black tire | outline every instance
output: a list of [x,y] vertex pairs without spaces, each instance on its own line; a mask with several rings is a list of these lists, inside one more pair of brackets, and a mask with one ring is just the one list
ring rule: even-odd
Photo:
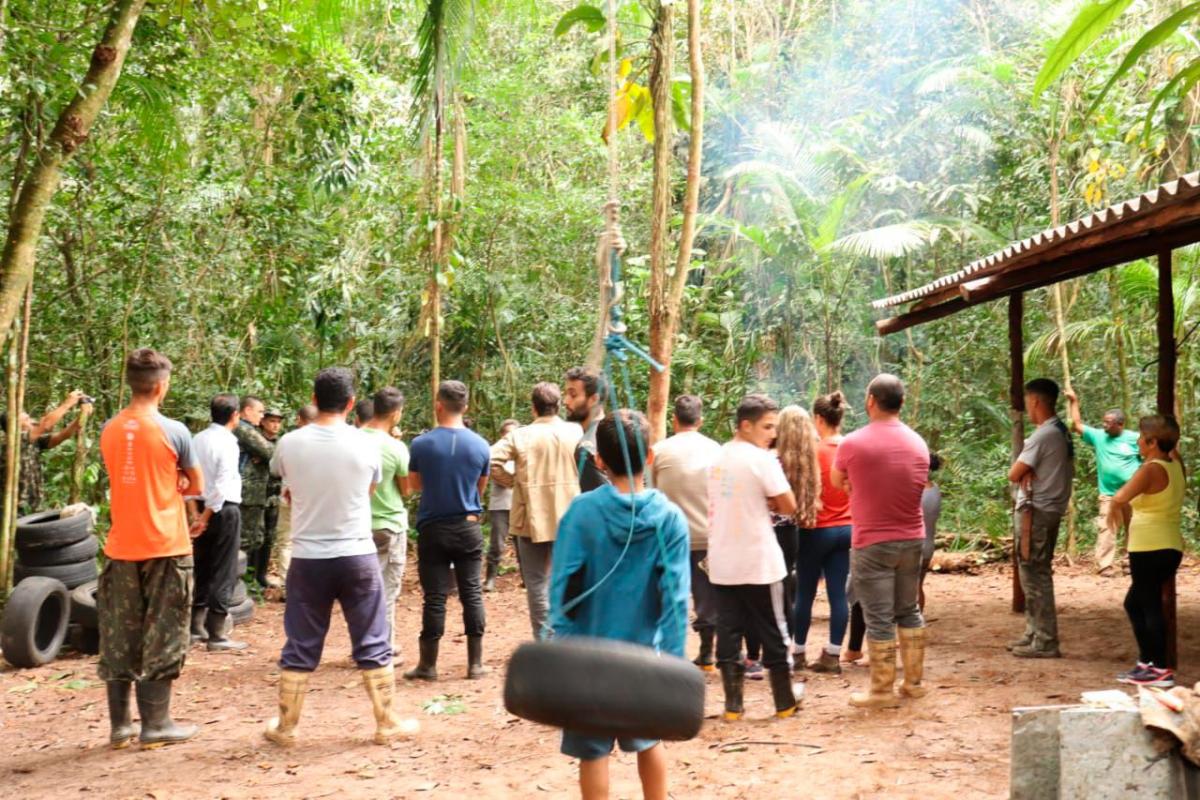
[[54,549],[77,543],[87,538],[92,532],[92,523],[91,514],[80,514],[62,519],[59,511],[44,511],[18,518],[16,525],[16,546],[23,551],[39,549]]
[[31,567],[54,566],[79,563],[94,560],[99,550],[99,542],[95,536],[90,536],[76,543],[57,548],[48,548],[24,549],[18,550],[18,563]]
[[85,628],[98,630],[98,616],[96,602],[96,595],[98,588],[98,582],[93,580],[76,587],[71,593],[71,601],[70,622],[78,624]]
[[20,581],[9,597],[0,626],[0,647],[6,660],[15,667],[24,668],[37,667],[52,661],[57,655],[66,637],[70,608],[70,599],[66,588],[60,581],[45,577],[33,577]]
[[237,559],[237,572],[240,577],[245,575],[248,570],[248,555],[243,551],[239,549]]
[[253,598],[247,597],[244,601],[232,606],[229,611],[229,616],[235,625],[243,624],[253,618],[255,611],[255,603]]
[[509,661],[504,692],[505,706],[510,713],[525,719],[594,736],[639,737],[679,741],[695,738],[703,723],[705,684],[703,673],[684,658],[657,654],[653,649],[625,642],[574,637],[555,640],[521,644]]
[[96,628],[92,628],[71,622],[68,626],[66,641],[76,652],[87,655],[95,655],[99,653],[99,632]]
[[56,579],[65,585],[67,589],[73,589],[98,578],[98,569],[95,560],[88,561],[72,564],[38,567],[31,567],[18,562],[14,567],[14,581],[19,582],[30,577],[44,577]]

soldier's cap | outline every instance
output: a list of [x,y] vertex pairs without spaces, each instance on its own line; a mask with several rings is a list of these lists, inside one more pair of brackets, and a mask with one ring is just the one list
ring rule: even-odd
[[276,407],[271,407],[263,412],[263,418],[269,417],[273,417],[281,419],[284,419],[285,415]]

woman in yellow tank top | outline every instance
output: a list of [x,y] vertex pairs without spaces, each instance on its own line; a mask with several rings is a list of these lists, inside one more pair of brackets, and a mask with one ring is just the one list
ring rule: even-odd
[[1180,434],[1177,422],[1171,417],[1155,415],[1140,418],[1138,444],[1144,463],[1112,500],[1109,516],[1113,525],[1129,517],[1128,544],[1131,585],[1124,602],[1139,648],[1139,661],[1133,669],[1118,676],[1120,682],[1135,685],[1174,687],[1174,673],[1167,666],[1167,630],[1161,600],[1163,586],[1174,577],[1182,558],[1181,514],[1185,488],[1185,478],[1182,464],[1175,450]]

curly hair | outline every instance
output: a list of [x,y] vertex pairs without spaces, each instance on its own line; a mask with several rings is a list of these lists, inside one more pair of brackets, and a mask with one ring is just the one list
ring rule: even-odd
[[820,507],[821,481],[817,452],[819,444],[819,437],[809,413],[800,406],[789,405],[779,413],[776,449],[779,460],[797,503],[796,520],[801,527],[813,527]]

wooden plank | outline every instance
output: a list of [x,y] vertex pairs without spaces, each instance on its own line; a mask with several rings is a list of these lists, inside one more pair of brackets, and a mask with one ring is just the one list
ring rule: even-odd
[[[1008,330],[1011,371],[1010,376],[1010,411],[1012,422],[1012,461],[1015,462],[1023,447],[1024,441],[1024,410],[1023,317],[1023,294],[1017,293],[1009,296],[1008,313]],[[1012,609],[1014,613],[1023,613],[1025,609],[1025,597],[1019,574],[1019,544],[1016,534],[1014,511],[1014,519],[1010,524],[1013,531],[1012,578]]]
[[[1158,344],[1157,409],[1159,414],[1171,416],[1175,415],[1176,367],[1177,348],[1175,337],[1175,309],[1173,285],[1172,253],[1169,248],[1161,251],[1158,257],[1158,307],[1157,326]],[[1162,604],[1167,630],[1167,666],[1174,669],[1177,665],[1178,643],[1176,608],[1176,586],[1173,578],[1163,588]]]
[[925,308],[894,317],[879,320],[875,323],[878,333],[882,336],[901,331],[907,328],[949,316],[965,308],[969,305],[958,296],[941,305]]

